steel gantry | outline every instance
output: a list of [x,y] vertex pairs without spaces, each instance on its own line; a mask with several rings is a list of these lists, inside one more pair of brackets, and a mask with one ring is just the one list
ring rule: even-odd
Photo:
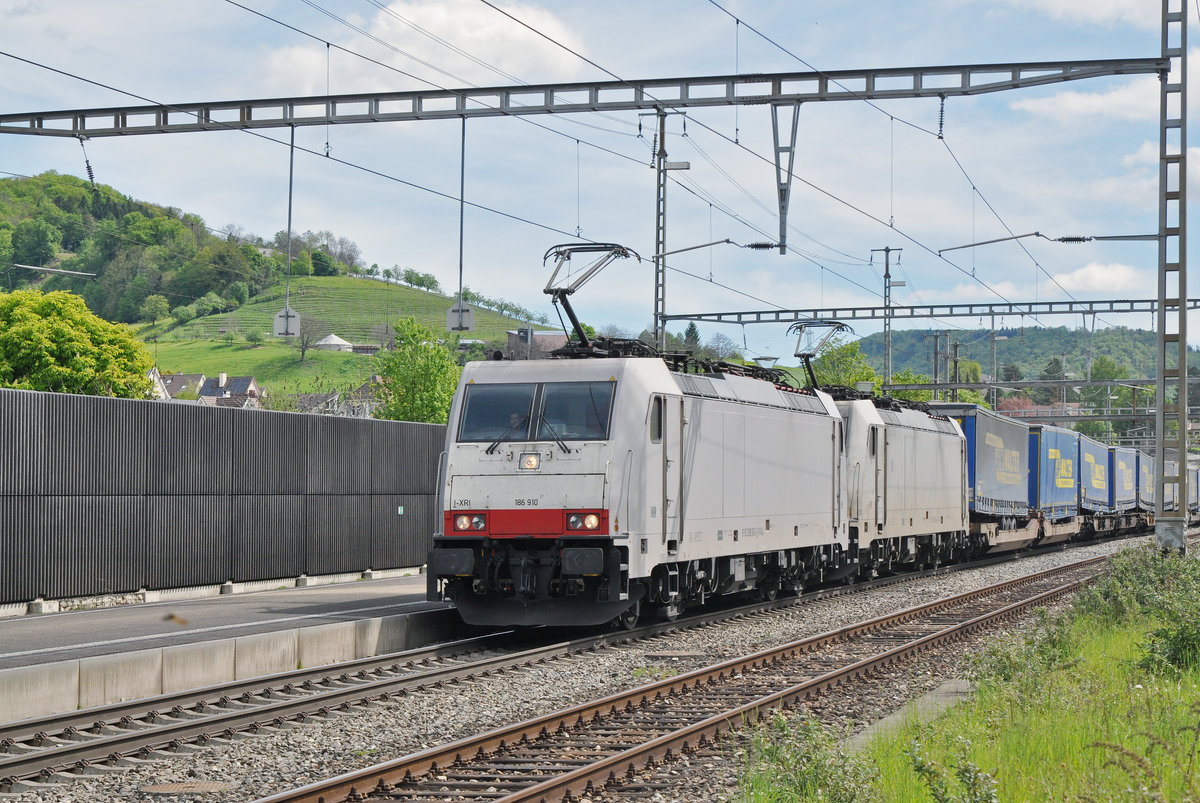
[[[1158,435],[1163,438],[1168,422],[1177,428],[1174,444],[1183,444],[1186,426],[1186,326],[1185,216],[1186,138],[1186,8],[1181,0],[1163,0],[1162,55],[1156,58],[1037,62],[718,76],[348,94],[251,100],[219,101],[0,114],[0,134],[91,138],[100,137],[420,120],[628,110],[657,111],[740,105],[769,105],[772,109],[780,224],[779,251],[786,251],[786,226],[799,106],[806,102],[969,96],[1104,76],[1156,73],[1161,77],[1159,273],[1158,315],[1159,335]],[[1182,544],[1182,513],[1171,514],[1160,509],[1159,544]],[[1165,477],[1160,447],[1156,463],[1160,506],[1166,484],[1178,488],[1177,498],[1186,499],[1185,472]],[[666,321],[665,299],[655,297],[656,328]],[[1176,402],[1164,403],[1174,389]],[[656,297],[665,284],[656,281]]]
[[[1188,512],[1187,478],[1188,384],[1186,249],[1186,152],[1187,3],[1183,0],[1162,0],[1161,54],[1171,66],[1160,73],[1158,254],[1157,369],[1155,422],[1157,446],[1155,457],[1156,495],[1156,536],[1160,549],[1185,550]],[[1180,455],[1174,475],[1166,472],[1166,452],[1172,448]],[[1169,487],[1178,501],[1175,510],[1166,510],[1163,503]]]
[[[1155,313],[1159,308],[1159,302],[1153,299],[1133,300],[1104,300],[1057,302],[1013,302],[964,304],[811,308],[807,309],[693,313],[666,315],[665,320],[680,320],[715,323],[745,324],[754,323],[787,323],[811,319],[862,320],[884,320],[888,318],[923,319],[986,317],[1028,317],[1035,318],[1048,315],[1122,313]],[[1192,298],[1185,301],[1186,309],[1200,309],[1200,298]]]

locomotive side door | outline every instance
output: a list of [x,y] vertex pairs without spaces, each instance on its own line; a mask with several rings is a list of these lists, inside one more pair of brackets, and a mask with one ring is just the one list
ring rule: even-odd
[[884,428],[879,425],[872,425],[869,432],[868,455],[872,469],[869,473],[869,482],[872,487],[868,491],[874,499],[874,511],[873,532],[878,533],[880,525],[886,524],[886,437]]
[[677,551],[680,544],[683,518],[683,478],[682,474],[684,442],[683,431],[683,396],[663,398],[662,443],[662,490],[662,540],[668,547],[669,552]]

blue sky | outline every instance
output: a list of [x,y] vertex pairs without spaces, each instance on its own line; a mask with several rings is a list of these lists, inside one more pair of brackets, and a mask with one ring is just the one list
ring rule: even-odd
[[[1065,245],[1030,239],[936,256],[937,249],[1034,230],[1050,235],[1152,233],[1157,227],[1157,81],[1151,76],[1098,79],[947,101],[943,141],[939,141],[937,101],[812,103],[802,107],[787,256],[718,246],[673,257],[667,283],[669,313],[880,304],[883,270],[872,248],[902,248],[895,301],[902,304],[1152,297],[1157,255],[1153,243]],[[222,0],[113,0],[109,2],[0,0],[0,50],[164,103],[418,88],[429,85],[324,46],[326,41],[447,87],[511,84],[486,64],[526,83],[608,80],[606,73],[523,29],[479,0],[288,0],[241,0],[242,4],[311,34],[318,42]],[[1108,58],[1159,56],[1159,0],[914,0],[910,2],[617,2],[506,2],[499,6],[621,78]],[[475,209],[465,218],[464,279],[474,289],[549,313],[541,255],[579,227],[585,238],[622,243],[647,256],[654,250],[654,178],[649,135],[639,138],[637,113],[552,118],[508,119],[472,119],[467,125],[466,199],[541,224],[534,226]],[[95,139],[86,144],[97,178],[140,200],[179,206],[218,228],[232,223],[268,238],[286,226],[288,148],[244,132]],[[769,114],[766,108],[695,110],[669,120],[668,151],[693,167],[668,193],[668,249],[728,238],[744,244],[778,231]],[[331,230],[360,244],[367,262],[433,272],[447,288],[458,282],[458,203],[315,156],[297,154],[294,228]],[[440,121],[299,129],[296,144],[343,159],[456,197],[459,190],[459,122]],[[577,295],[575,305],[586,322],[638,331],[650,324],[654,287],[649,263],[615,263]],[[135,104],[123,95],[5,58],[0,110],[14,112]],[[83,175],[83,158],[76,140],[11,136],[0,141],[0,172],[28,175],[48,170]],[[789,355],[794,345],[779,325],[701,327],[706,338],[719,330],[755,354]],[[981,321],[899,322],[897,328],[974,328]],[[1099,325],[1152,326],[1145,316],[1104,316]],[[401,17],[475,57],[471,61],[405,23]],[[1079,318],[1052,317],[1043,324],[1081,326]],[[410,54],[451,74],[437,74]],[[878,329],[860,322],[858,335]]]

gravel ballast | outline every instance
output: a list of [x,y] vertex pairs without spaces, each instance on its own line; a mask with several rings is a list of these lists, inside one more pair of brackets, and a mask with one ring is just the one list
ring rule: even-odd
[[[1145,543],[1139,539],[1087,546],[899,584],[859,594],[837,597],[763,616],[747,617],[719,625],[687,630],[442,689],[432,689],[383,704],[225,742],[213,741],[205,748],[30,791],[0,796],[18,803],[75,803],[79,801],[246,801],[381,762],[486,730],[645,684],[669,674],[676,674],[997,582]],[[869,695],[874,704],[864,705],[862,696],[840,688],[812,702],[811,711],[825,722],[865,725],[960,673],[961,657],[988,640],[986,635],[948,647],[867,682],[880,685]],[[736,796],[737,763],[727,758],[705,757],[677,774],[682,779],[678,794],[664,790],[660,800],[718,800]],[[191,794],[145,793],[147,787],[200,781],[227,785],[226,790]]]

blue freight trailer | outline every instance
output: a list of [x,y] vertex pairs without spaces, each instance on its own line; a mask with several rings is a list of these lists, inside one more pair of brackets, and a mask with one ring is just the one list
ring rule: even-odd
[[1137,504],[1137,487],[1136,483],[1137,455],[1135,450],[1127,447],[1109,447],[1109,460],[1108,464],[1110,480],[1109,487],[1109,505],[1114,512],[1124,512],[1134,509]]
[[1029,507],[1046,518],[1056,520],[1074,516],[1078,505],[1078,433],[1058,427],[1047,425],[1031,425],[1029,433]]
[[1109,451],[1107,446],[1085,435],[1080,435],[1079,444],[1079,504],[1081,511],[1091,514],[1105,514],[1113,512],[1109,488]]

